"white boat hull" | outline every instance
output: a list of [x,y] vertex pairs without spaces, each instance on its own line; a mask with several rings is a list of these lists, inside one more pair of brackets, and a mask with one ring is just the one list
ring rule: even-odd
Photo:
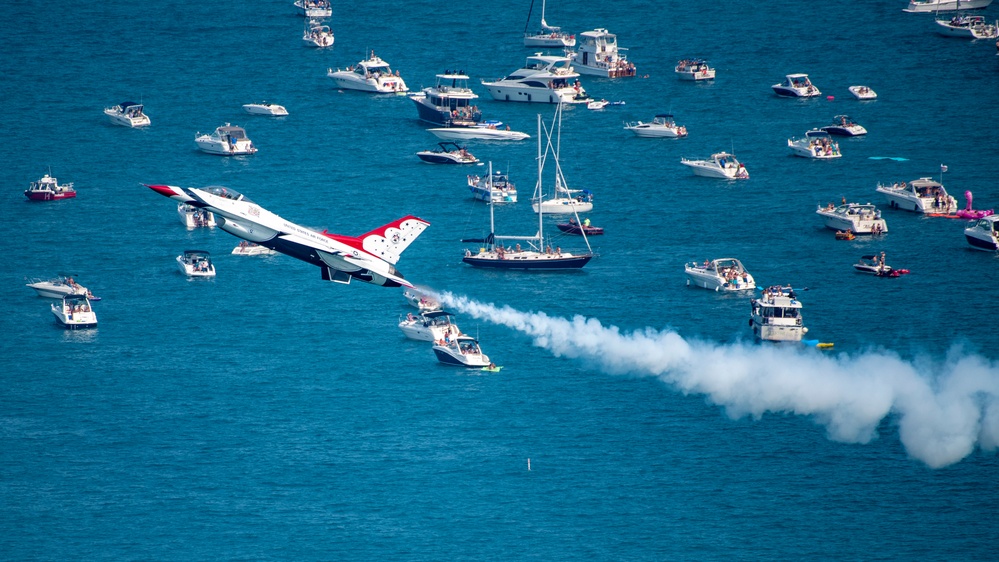
[[848,89],[855,98],[859,100],[873,100],[877,98],[877,93],[872,90],[873,89],[868,88],[865,90],[860,86],[850,86]]
[[984,8],[990,5],[993,0],[931,0],[929,1],[911,1],[906,9],[902,10],[905,12],[926,12],[949,11],[955,11],[959,8],[963,10],[968,9],[977,9]]
[[61,304],[52,304],[51,309],[56,321],[63,327],[67,329],[77,329],[97,327],[97,318],[95,312],[91,309],[87,311],[73,311],[66,309],[69,308]]
[[563,103],[581,103],[589,100],[579,100],[575,99],[578,93],[573,87],[567,87],[554,89],[502,84],[495,82],[483,82],[483,86],[486,87],[493,99],[499,101],[507,101],[531,103],[548,103],[552,104]]
[[257,150],[248,139],[239,140],[235,143],[230,143],[219,141],[207,135],[205,135],[195,139],[198,148],[204,152],[211,154],[226,156],[247,155],[254,154]]
[[288,115],[287,109],[282,106],[274,104],[244,104],[242,107],[246,113],[257,115],[284,116]]
[[34,282],[26,285],[35,290],[39,297],[61,299],[65,296],[73,294],[85,295],[88,292],[86,288],[78,285],[75,289],[63,283],[57,283],[49,281]]
[[821,91],[814,87],[810,89],[806,87],[795,88],[779,85],[774,85],[772,88],[776,95],[783,97],[801,97],[799,98],[815,97],[821,95]]
[[709,70],[697,72],[691,71],[675,71],[676,75],[682,80],[691,81],[712,80],[716,77],[716,72],[713,68]]
[[743,173],[739,172],[746,169],[738,166],[723,168],[713,161],[695,160],[681,160],[682,164],[688,166],[694,174],[698,176],[719,179],[748,179],[748,172]]
[[807,143],[795,142],[788,139],[788,146],[794,156],[813,159],[834,159],[842,156],[838,149],[834,149],[830,152],[824,151]]
[[716,275],[712,272],[708,272],[695,268],[688,267],[684,270],[688,279],[687,284],[706,289],[716,291],[734,291],[753,290],[756,288],[756,284],[751,278],[745,282],[740,278],[733,281],[726,280]]
[[[541,204],[540,212],[547,214],[574,214],[591,212],[594,205],[590,202],[579,202],[574,200],[564,199],[554,200],[546,201]],[[539,212],[539,203],[533,203],[532,207],[535,212]]]
[[377,78],[359,79],[357,73],[350,71],[337,71],[328,73],[337,88],[373,93],[384,93],[388,94],[397,93],[404,93],[410,91],[401,78],[397,76],[384,76]]
[[639,125],[624,127],[633,132],[636,136],[646,138],[681,138],[687,136],[685,131],[681,132],[678,127],[668,127],[654,126],[647,124],[639,124]]
[[449,128],[432,128],[427,130],[437,137],[444,140],[511,140],[515,141],[530,138],[528,134],[516,131],[510,131],[502,129],[492,129],[484,127],[453,127]]
[[436,345],[432,348],[439,362],[449,365],[475,368],[479,368],[489,366],[490,362],[489,358],[485,354],[477,353],[462,354],[449,347]]
[[885,219],[859,219],[851,220],[847,218],[822,214],[826,228],[839,231],[844,231],[849,230],[856,234],[872,234],[876,227],[879,227],[879,232],[884,233],[888,231]]
[[531,47],[554,48],[559,49],[565,47],[574,47],[576,44],[576,40],[573,36],[569,36],[562,34],[540,34],[536,35],[526,35],[524,38],[524,47]]
[[807,329],[801,326],[793,326],[766,324],[763,325],[759,324],[754,320],[753,331],[756,338],[760,340],[769,341],[801,341]]
[[122,126],[133,128],[148,126],[151,124],[151,120],[146,114],[139,117],[130,117],[111,112],[105,111],[108,116],[111,123]]

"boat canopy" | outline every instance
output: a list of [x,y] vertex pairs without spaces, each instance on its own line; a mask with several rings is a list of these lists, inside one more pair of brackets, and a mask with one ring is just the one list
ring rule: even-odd
[[439,310],[437,311],[423,312],[422,315],[427,318],[450,317],[454,315],[449,312]]

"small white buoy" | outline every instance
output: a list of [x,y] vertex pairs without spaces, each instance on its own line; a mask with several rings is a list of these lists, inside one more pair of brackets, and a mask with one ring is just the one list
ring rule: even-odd
[[529,457],[527,460],[527,466],[529,472],[531,469],[531,462]]

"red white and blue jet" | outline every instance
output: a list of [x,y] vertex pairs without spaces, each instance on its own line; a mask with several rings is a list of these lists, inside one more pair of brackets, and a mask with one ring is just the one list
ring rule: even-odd
[[236,236],[320,267],[323,279],[345,284],[353,279],[389,287],[412,286],[394,266],[400,258],[403,251],[429,226],[428,222],[412,215],[404,217],[357,237],[315,231],[291,222],[261,207],[234,190],[219,186],[199,188],[186,188],[164,185],[146,185],[153,191],[182,203],[213,212],[220,228]]

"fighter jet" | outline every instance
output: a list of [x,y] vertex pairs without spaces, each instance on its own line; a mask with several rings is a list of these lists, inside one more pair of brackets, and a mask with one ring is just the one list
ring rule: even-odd
[[428,222],[412,215],[404,217],[357,237],[343,236],[326,231],[318,232],[291,222],[257,205],[237,191],[219,186],[199,188],[186,188],[164,185],[145,185],[154,191],[182,203],[213,212],[220,228],[236,236],[320,267],[323,280],[347,284],[353,279],[389,287],[412,286],[394,266],[400,258],[403,251],[429,226]]

